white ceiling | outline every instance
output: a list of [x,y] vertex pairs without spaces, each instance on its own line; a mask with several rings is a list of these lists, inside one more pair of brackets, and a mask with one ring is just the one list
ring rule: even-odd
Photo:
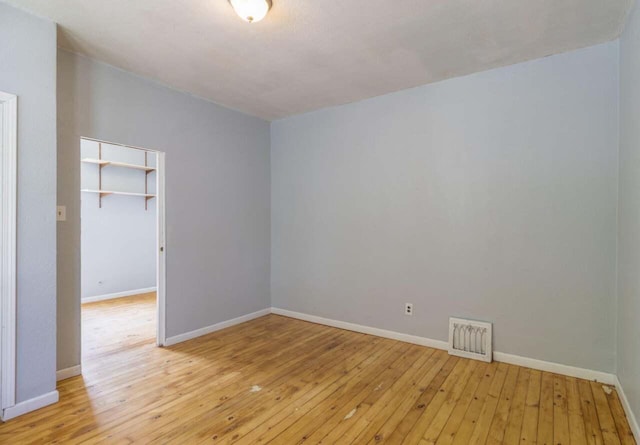
[[59,44],[63,47],[238,110],[270,120],[328,106],[346,103],[448,78],[554,54],[611,40],[620,34],[633,0],[273,0],[273,9],[261,23],[249,24],[237,17],[226,0],[4,0],[23,9],[51,19],[60,25]]

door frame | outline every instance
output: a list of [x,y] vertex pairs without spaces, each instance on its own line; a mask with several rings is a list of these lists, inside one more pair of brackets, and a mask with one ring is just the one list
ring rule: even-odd
[[0,91],[0,106],[2,110],[0,148],[0,179],[1,183],[0,224],[1,247],[0,252],[0,320],[1,324],[0,333],[0,417],[4,417],[4,410],[15,405],[16,367],[16,302],[17,298],[16,289],[17,274],[16,270],[17,256],[16,244],[17,232],[17,96]]
[[165,226],[165,152],[156,152],[157,160],[156,180],[157,242],[156,250],[157,254],[157,265],[156,269],[157,277],[157,314],[156,337],[156,344],[160,347],[165,346],[166,342],[166,248],[165,235],[166,231]]
[[165,223],[166,219],[165,206],[165,153],[160,151],[141,147],[107,141],[83,136],[80,139],[116,146],[138,150],[153,153],[157,155],[156,176],[156,225],[157,229],[156,256],[156,313],[157,317],[156,328],[156,345],[160,347],[166,345],[166,247],[165,236],[166,232]]

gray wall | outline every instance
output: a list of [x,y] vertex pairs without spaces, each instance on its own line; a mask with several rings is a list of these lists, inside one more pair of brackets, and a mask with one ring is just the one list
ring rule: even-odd
[[639,123],[640,111],[640,12],[637,5],[630,18],[626,30],[620,40],[620,124],[619,209],[618,267],[618,294],[617,373],[636,418],[640,415],[640,127]]
[[[139,290],[156,286],[156,246],[157,242],[156,213],[156,199],[149,200],[145,211],[145,200],[140,197],[119,195],[107,196],[102,199],[102,208],[97,193],[81,193],[81,294],[82,298]],[[116,167],[103,167],[102,172],[102,190],[145,193],[145,171]],[[145,151],[107,144],[102,144],[102,159],[139,165],[145,165]],[[95,190],[99,188],[99,167],[95,164],[81,163],[81,188]],[[84,139],[81,143],[81,158],[98,158],[99,142]],[[155,193],[156,173],[152,172],[147,175],[147,193]],[[147,165],[153,166],[157,165],[155,152],[147,152]]]
[[58,370],[80,363],[80,140],[81,136],[153,149],[166,152],[166,184],[167,336],[173,336],[269,307],[270,195],[269,123],[181,93],[101,63],[63,51],[58,52],[58,202],[67,206],[68,221],[58,227]]
[[41,19],[0,3],[0,91],[18,95],[18,156],[17,285],[17,403],[55,390],[56,274],[56,223],[55,218],[56,184],[56,27],[54,23]]
[[[277,307],[446,341],[449,315],[493,321],[497,351],[609,372],[614,370],[615,289],[618,110],[618,43],[612,43],[417,88],[339,107],[322,110],[274,122],[271,129],[272,171],[272,305]],[[404,302],[414,302],[414,317],[403,315]]]

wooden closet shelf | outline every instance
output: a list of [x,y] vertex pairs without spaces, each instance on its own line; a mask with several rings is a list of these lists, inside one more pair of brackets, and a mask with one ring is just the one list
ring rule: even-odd
[[103,190],[83,189],[80,191],[90,193],[100,194],[100,196],[115,195],[135,196],[144,197],[146,200],[151,199],[157,196],[154,194],[139,193],[127,192],[111,191]]
[[147,166],[120,162],[111,161],[100,159],[88,158],[84,158],[81,162],[96,164],[102,167],[109,166],[141,170],[147,172],[147,173],[151,172],[156,171],[156,167]]

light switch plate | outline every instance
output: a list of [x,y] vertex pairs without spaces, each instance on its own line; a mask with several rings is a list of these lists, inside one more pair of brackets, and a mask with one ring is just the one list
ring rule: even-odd
[[66,206],[57,206],[57,216],[56,220],[59,221],[66,221]]

